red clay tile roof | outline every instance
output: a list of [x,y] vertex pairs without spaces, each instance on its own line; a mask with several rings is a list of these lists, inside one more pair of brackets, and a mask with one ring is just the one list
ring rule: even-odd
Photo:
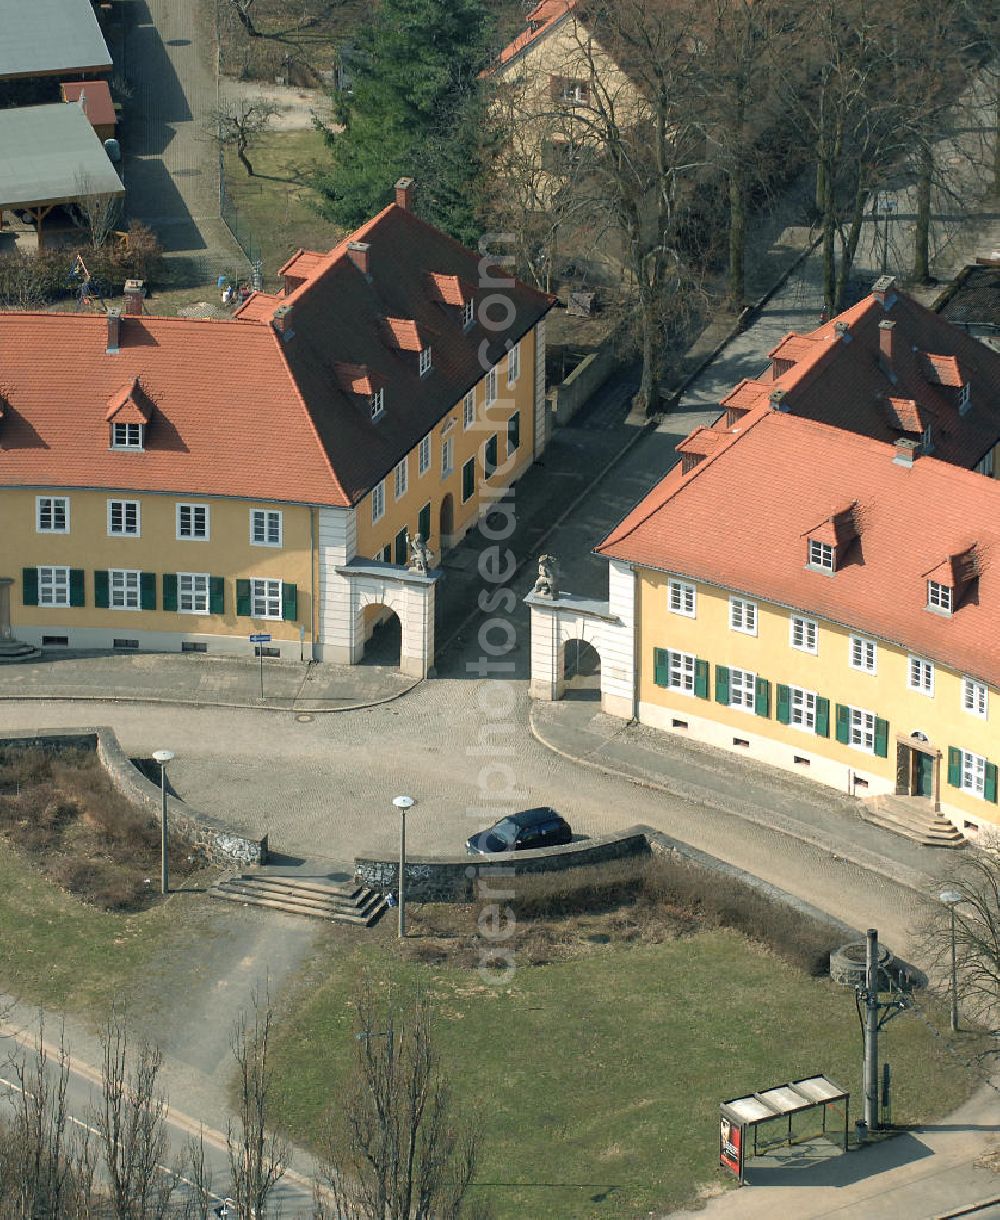
[[441,275],[433,272],[428,275],[428,289],[432,298],[442,304],[457,307],[461,307],[474,299],[474,288],[454,275]]
[[907,399],[887,395],[884,401],[884,415],[890,426],[895,430],[910,433],[921,433],[937,419],[937,414],[926,406],[922,407],[913,399]]
[[376,388],[375,382],[368,367],[364,365],[338,363],[335,367],[335,372],[340,385],[347,393],[369,396],[373,394]]
[[[1000,685],[1000,483],[932,457],[919,457],[910,468],[894,464],[894,446],[778,411],[763,413],[685,475],[669,474],[597,548],[597,553],[644,567],[675,573],[817,615],[889,641],[995,685]],[[802,539],[819,517],[840,511],[846,499],[853,499],[860,533],[856,560],[829,578],[804,567]],[[963,553],[975,545],[979,563],[978,593],[948,618],[926,608],[926,576],[944,557]]]
[[117,125],[117,117],[108,84],[104,79],[84,82],[68,82],[60,84],[62,95],[66,103],[78,103],[81,92],[85,93],[85,111],[92,126]]
[[269,321],[273,315],[275,310],[281,303],[282,299],[280,295],[254,291],[236,311],[233,316],[239,320],[259,322]]
[[957,361],[954,356],[939,355],[928,353],[923,353],[921,362],[925,376],[929,383],[948,387],[959,388],[963,383],[963,378]]
[[318,267],[325,257],[324,253],[299,248],[279,269],[278,274],[282,276],[290,275],[302,279],[308,278]]
[[843,550],[857,537],[859,528],[855,515],[856,504],[853,503],[841,511],[830,515],[816,526],[806,532],[806,537],[811,540],[827,544]]
[[790,333],[768,354],[772,360],[782,360],[795,362],[812,355],[818,340],[812,336]]
[[498,59],[501,64],[508,63],[528,47],[546,34],[575,7],[577,0],[543,0],[527,14],[528,27],[500,52]]
[[148,424],[152,414],[152,405],[142,389],[138,377],[127,384],[109,398],[106,420],[110,422]]
[[737,385],[721,402],[722,407],[747,410],[758,404],[763,395],[764,399],[774,386],[773,380],[753,379],[743,379]]
[[715,450],[724,438],[719,432],[707,427],[698,427],[675,446],[677,452],[700,456],[705,456]]
[[420,352],[425,349],[428,345],[414,320],[406,318],[387,317],[382,321],[389,345],[400,351]]

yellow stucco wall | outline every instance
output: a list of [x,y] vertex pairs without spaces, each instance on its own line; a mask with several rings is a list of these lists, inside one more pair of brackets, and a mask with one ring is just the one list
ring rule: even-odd
[[[520,340],[520,374],[514,386],[507,387],[507,358],[502,358],[497,371],[497,398],[487,413],[485,406],[485,376],[475,388],[476,422],[470,429],[465,429],[463,399],[458,402],[431,431],[431,467],[421,476],[418,472],[418,444],[408,455],[408,490],[400,500],[395,499],[393,471],[385,479],[385,512],[379,521],[372,523],[372,493],[357,506],[357,547],[359,555],[377,559],[385,546],[393,547],[398,532],[405,528],[414,536],[421,507],[430,502],[431,527],[429,545],[435,559],[441,554],[441,504],[451,494],[453,507],[452,537],[460,535],[478,519],[482,505],[492,499],[486,493],[507,486],[530,465],[534,457],[535,330],[530,331]],[[516,412],[520,412],[520,443],[515,460],[508,467],[506,451],[507,420]],[[490,480],[483,481],[482,449],[494,432],[498,438],[497,452],[498,469]],[[472,457],[476,458],[476,489],[471,499],[462,504],[462,466]],[[442,443],[446,437],[453,440],[453,469],[447,477],[442,477]]]
[[[11,614],[15,634],[19,624],[35,627],[112,628],[124,637],[132,631],[232,635],[248,634],[256,620],[236,616],[236,580],[242,578],[278,578],[297,585],[297,622],[267,619],[264,629],[278,639],[299,640],[299,624],[306,626],[306,639],[312,639],[310,510],[305,506],[271,504],[198,496],[79,490],[54,487],[42,489],[0,489],[0,518],[4,526],[0,540],[0,574],[14,578]],[[205,573],[226,578],[224,616],[162,611],[162,573]],[[116,568],[152,572],[157,574],[157,611],[97,609],[94,603],[94,571]],[[24,606],[22,599],[22,568],[51,565],[85,569],[85,607]],[[36,529],[36,496],[65,495],[71,503],[68,534],[39,533]],[[250,544],[250,509],[278,508],[282,511],[283,538],[281,548]],[[210,506],[210,537],[207,541],[177,539],[176,506],[179,502]],[[138,500],[141,512],[139,537],[108,536],[108,499]]]
[[[883,791],[894,791],[897,772],[897,736],[921,732],[942,752],[941,802],[977,822],[1000,823],[997,805],[947,784],[948,747],[955,747],[1000,763],[1000,739],[997,732],[1000,696],[991,688],[987,719],[963,710],[963,676],[936,663],[933,696],[908,689],[908,650],[877,639],[877,674],[868,674],[850,666],[850,636],[856,633],[804,611],[791,611],[756,598],[757,635],[747,635],[730,629],[729,592],[695,581],[697,610],[694,619],[668,610],[668,577],[660,572],[640,572],[638,623],[640,664],[639,699],[647,720],[659,721],[658,727],[670,728],[674,719],[706,718],[723,731],[712,736],[713,742],[732,748],[732,738],[761,738],[785,748],[773,756],[758,745],[749,752],[786,766],[794,752],[828,761],[834,767],[810,767],[813,777],[836,783],[842,776],[844,790],[849,769],[866,776]],[[688,652],[711,663],[707,700],[656,685],[654,680],[654,648]],[[715,671],[717,664],[753,672],[771,682],[769,718],[715,702]],[[776,720],[776,685],[800,686],[830,700],[830,734],[828,738]],[[836,704],[865,709],[888,722],[888,755],[885,759],[838,742],[835,737]],[[816,655],[793,648],[790,643],[791,616],[799,613],[818,622]]]

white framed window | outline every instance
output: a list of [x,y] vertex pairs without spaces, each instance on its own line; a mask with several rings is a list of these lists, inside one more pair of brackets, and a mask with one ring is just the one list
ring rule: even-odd
[[735,631],[751,635],[757,635],[757,606],[755,602],[736,597],[730,597],[730,628]]
[[813,654],[818,652],[818,626],[816,621],[805,617],[793,615],[790,620],[790,645],[795,649]]
[[441,454],[442,474],[442,478],[450,476],[454,470],[454,446],[452,437],[447,437],[442,442]]
[[131,570],[119,570],[111,569],[109,573],[109,601],[111,609],[136,610],[140,609],[140,572]]
[[908,659],[908,688],[932,697],[934,693],[934,667],[933,663],[911,655]]
[[958,403],[960,414],[965,414],[971,406],[971,383],[965,382],[960,388]]
[[140,536],[141,525],[140,502],[133,500],[108,499],[108,536],[119,536],[136,537]]
[[36,501],[36,532],[65,534],[69,532],[70,518],[69,501],[68,497],[54,496],[37,496]]
[[117,449],[131,449],[138,450],[143,448],[143,439],[144,425],[136,423],[120,423],[114,422],[111,428],[111,447]]
[[730,706],[753,712],[755,708],[756,698],[756,673],[739,669],[731,668],[729,672],[729,678]]
[[385,405],[385,398],[384,387],[380,387],[374,391],[369,400],[371,415],[372,420],[376,420],[384,413]]
[[816,692],[796,687],[790,687],[790,723],[795,726],[811,732],[815,732],[816,724],[816,709],[817,697]]
[[182,613],[209,614],[210,575],[206,573],[177,573],[178,587],[178,611]]
[[669,656],[668,687],[683,693],[693,694],[694,690],[696,663],[695,655],[670,651]]
[[463,308],[463,327],[468,328],[472,326],[475,321],[476,313],[475,304],[473,300],[469,300],[464,303]]
[[385,510],[385,481],[384,479],[373,487],[371,495],[372,517],[373,524],[378,522],[383,517]]
[[251,612],[253,617],[265,619],[280,619],[282,615],[282,581],[278,579],[272,579],[252,578],[250,582],[251,590]]
[[400,499],[406,494],[408,487],[408,457],[404,457],[394,468],[394,496],[396,500]]
[[513,386],[517,381],[520,374],[520,342],[518,342],[508,351],[507,358],[507,386]]
[[489,406],[497,399],[497,368],[495,366],[488,371],[485,381],[485,406]]
[[37,569],[38,575],[38,605],[43,606],[69,606],[70,602],[69,589],[69,567],[44,566]]
[[877,646],[876,642],[865,637],[851,635],[849,645],[849,661],[851,668],[872,674],[877,673]]
[[669,580],[668,585],[668,607],[671,612],[693,618],[696,614],[696,588],[694,584],[678,580]]
[[179,503],[176,507],[176,535],[178,539],[208,540],[210,536],[210,513],[209,506],[202,504],[191,504]]
[[432,351],[430,345],[419,352],[419,373],[421,377],[425,375],[432,369]]
[[986,759],[981,756],[962,750],[961,785],[962,790],[972,795],[983,798],[985,794]]
[[423,476],[430,467],[431,461],[431,437],[428,433],[420,440],[418,448],[418,475]]
[[928,608],[950,614],[953,608],[951,587],[929,579],[927,583]]
[[464,431],[472,428],[475,422],[476,415],[475,408],[475,389],[473,388],[465,394],[463,401],[463,425]]
[[963,680],[962,704],[964,711],[983,719],[987,718],[988,712],[988,688],[985,684],[966,676]]
[[866,710],[849,707],[850,718],[849,743],[851,747],[869,753],[875,753],[876,715]]
[[253,545],[276,547],[282,547],[283,531],[282,512],[278,510],[264,509],[251,509],[250,514],[250,540]]
[[832,545],[814,540],[809,540],[808,547],[808,561],[810,566],[830,571],[834,571],[834,549]]

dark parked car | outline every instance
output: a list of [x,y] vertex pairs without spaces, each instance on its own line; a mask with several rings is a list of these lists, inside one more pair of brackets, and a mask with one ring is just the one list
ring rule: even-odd
[[572,831],[565,819],[551,808],[543,807],[526,810],[502,819],[493,826],[471,836],[467,841],[467,849],[470,854],[487,854],[511,851],[530,850],[567,844],[572,841]]

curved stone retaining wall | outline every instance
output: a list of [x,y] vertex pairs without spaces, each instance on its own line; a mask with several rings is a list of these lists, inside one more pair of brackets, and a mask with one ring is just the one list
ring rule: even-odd
[[[147,810],[153,818],[159,819],[161,804],[160,787],[148,780],[132,763],[122,748],[112,728],[105,726],[88,728],[11,733],[0,738],[0,748],[37,748],[48,750],[82,749],[95,751],[115,788],[133,803]],[[212,862],[245,865],[264,864],[267,859],[267,837],[260,839],[233,829],[167,794],[169,824],[181,831],[205,852]]]

